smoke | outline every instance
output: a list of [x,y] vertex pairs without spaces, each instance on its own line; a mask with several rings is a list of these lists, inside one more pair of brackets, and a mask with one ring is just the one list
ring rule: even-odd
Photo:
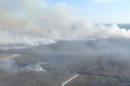
[[32,64],[30,65],[26,66],[21,70],[27,71],[31,71],[39,72],[43,72],[47,71],[43,69],[40,64]]
[[18,58],[18,54],[13,54],[9,56],[7,55],[1,55],[0,58],[0,70],[2,70],[9,73],[15,73],[24,71],[29,72],[30,71],[39,72],[43,72],[47,71],[43,69],[40,63],[33,64],[29,64],[24,66],[21,66],[16,63],[15,58]]
[[49,4],[42,0],[10,0],[0,0],[0,43],[3,44],[11,44],[9,43],[16,44],[24,44],[35,45],[53,43],[58,40],[81,40],[103,38],[130,38],[130,30],[125,30],[127,29],[120,28],[116,25],[107,26],[94,24],[84,21],[81,19],[80,19],[74,15],[70,5],[60,3],[52,6],[49,5]]

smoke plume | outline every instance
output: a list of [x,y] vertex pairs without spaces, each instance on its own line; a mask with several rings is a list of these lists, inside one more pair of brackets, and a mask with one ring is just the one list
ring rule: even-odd
[[0,0],[0,43],[3,44],[26,44],[33,45],[53,43],[58,40],[84,40],[88,39],[107,38],[130,38],[130,30],[127,30],[123,28],[120,28],[116,25],[107,26],[103,25],[96,24],[85,22],[87,21],[83,21],[74,15],[72,9],[71,11],[71,6],[64,4],[56,4],[52,6],[49,5],[46,1],[40,0],[10,0]]

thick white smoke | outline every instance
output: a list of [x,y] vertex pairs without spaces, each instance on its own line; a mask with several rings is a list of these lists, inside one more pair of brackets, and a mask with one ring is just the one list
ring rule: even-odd
[[72,14],[71,10],[67,10],[71,8],[70,6],[63,4],[58,4],[51,6],[50,6],[42,0],[10,0],[0,0],[0,44],[8,44],[12,43],[21,44],[29,44],[33,45],[42,44],[47,43],[45,44],[52,43],[57,40],[79,40],[84,39],[84,40],[88,39],[105,38],[130,38],[130,30],[125,30],[127,29],[120,28],[116,25],[107,26],[101,25],[97,25],[85,22],[74,16],[74,14]]

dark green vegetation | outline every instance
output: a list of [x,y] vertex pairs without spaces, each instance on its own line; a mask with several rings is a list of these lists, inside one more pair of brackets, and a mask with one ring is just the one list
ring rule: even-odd
[[65,74],[59,73],[55,73],[51,72],[53,73],[48,72],[44,73],[40,72],[36,73],[37,72],[21,72],[13,74],[5,75],[6,74],[0,75],[0,86],[60,86],[61,80],[64,78],[62,77],[66,75]]
[[81,75],[77,78],[68,84],[68,86],[130,86],[130,76],[129,78],[127,77],[122,77],[124,76],[120,77],[116,77],[105,75],[107,76],[95,75],[89,75],[85,74],[87,75]]
[[16,49],[12,50],[4,51],[1,50],[0,54],[9,54],[18,53],[19,55],[18,57],[14,59],[15,63],[18,67],[22,67],[29,64],[34,64],[42,62],[45,64],[41,64],[42,68],[43,68],[47,71],[45,72],[41,72],[29,71],[31,72],[24,71],[20,71],[16,73],[11,73],[7,71],[0,70],[0,86],[61,86],[62,83],[72,76],[76,74],[77,74],[81,75],[66,85],[69,86],[130,86],[130,58],[129,60],[130,52],[129,54],[130,48],[130,41],[126,39],[122,40],[118,40],[113,39],[109,40],[98,40],[80,41],[69,42],[59,41],[58,43],[47,45],[43,45],[35,47],[32,47],[25,49],[20,50]]

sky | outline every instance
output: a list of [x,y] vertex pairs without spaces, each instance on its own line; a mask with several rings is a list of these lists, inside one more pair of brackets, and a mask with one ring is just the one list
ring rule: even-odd
[[[130,16],[129,18],[130,12],[129,13],[130,4],[129,6],[130,0],[0,0],[0,44],[16,43],[20,44],[22,43],[27,44],[36,45],[40,43],[44,43],[53,42],[59,40],[76,40],[87,39],[108,38],[130,38],[130,30],[124,28],[120,28],[117,24],[122,23],[130,23]],[[104,22],[106,24],[112,24],[109,26],[104,26]]]
[[87,20],[88,21],[98,23],[130,23],[130,0],[48,0],[49,4],[54,5],[52,4],[59,3],[64,3],[73,8],[77,15]]

